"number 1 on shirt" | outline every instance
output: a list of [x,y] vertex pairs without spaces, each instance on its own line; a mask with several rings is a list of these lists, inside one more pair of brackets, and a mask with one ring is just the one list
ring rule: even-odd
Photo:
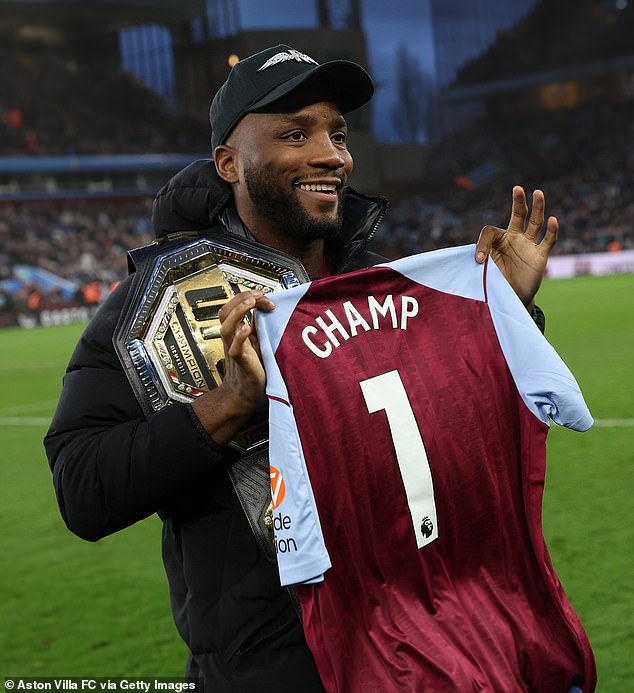
[[404,485],[418,549],[438,538],[437,518],[432,476],[425,447],[409,399],[398,370],[394,370],[365,380],[359,383],[370,414],[385,410],[396,456]]

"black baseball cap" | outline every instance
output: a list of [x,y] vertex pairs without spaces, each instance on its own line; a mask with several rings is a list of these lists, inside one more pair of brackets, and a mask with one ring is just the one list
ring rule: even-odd
[[368,73],[358,64],[345,60],[330,61],[320,65],[312,58],[286,45],[280,44],[257,53],[239,61],[233,67],[227,79],[217,92],[210,107],[211,139],[212,151],[225,141],[235,126],[247,113],[263,111],[277,101],[293,92],[302,85],[314,90],[317,100],[330,100],[337,104],[342,113],[347,113],[367,103],[373,97],[374,85]]

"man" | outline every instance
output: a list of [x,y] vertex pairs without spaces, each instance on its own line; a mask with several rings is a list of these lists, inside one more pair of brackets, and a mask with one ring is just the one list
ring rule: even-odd
[[[163,547],[174,615],[179,632],[191,650],[187,675],[201,677],[210,692],[323,691],[322,686],[289,593],[281,588],[276,566],[259,548],[226,472],[237,455],[226,445],[264,401],[265,376],[253,327],[245,318],[255,307],[271,311],[273,303],[258,290],[237,294],[219,311],[226,372],[222,384],[189,404],[174,403],[145,419],[113,347],[113,335],[128,293],[137,290],[135,272],[116,289],[87,328],[71,358],[58,408],[45,442],[62,516],[73,533],[93,541],[157,512],[164,521]],[[197,162],[175,176],[156,196],[153,220],[158,239],[172,239],[185,230],[203,234],[211,228],[234,236],[251,238],[298,258],[311,276],[319,277],[369,266],[381,260],[365,249],[387,208],[385,199],[364,197],[345,186],[352,169],[344,114],[365,104],[372,97],[373,85],[365,70],[344,60],[318,65],[313,59],[286,46],[276,46],[239,62],[215,97],[210,110],[213,162]],[[539,318],[533,302],[558,231],[554,217],[549,218],[544,239],[536,243],[544,218],[544,196],[536,191],[530,218],[522,188],[513,191],[513,211],[508,231],[485,227],[476,250],[479,263],[490,253],[530,312]]]

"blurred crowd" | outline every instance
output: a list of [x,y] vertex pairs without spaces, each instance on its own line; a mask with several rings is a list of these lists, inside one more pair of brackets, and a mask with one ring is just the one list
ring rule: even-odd
[[[422,179],[415,194],[393,198],[387,215],[374,240],[374,249],[391,259],[427,250],[474,242],[484,224],[507,226],[513,184],[523,184],[529,194],[538,186],[546,193],[547,213],[558,216],[561,231],[555,253],[564,254],[634,249],[634,102],[590,105],[555,112],[497,113],[429,148],[427,175]],[[127,273],[125,250],[153,241],[150,219],[152,200],[145,199],[125,204],[75,201],[0,205],[0,278],[5,280],[0,298],[0,308],[10,292],[13,299],[39,307],[69,298],[54,287],[45,288],[22,277],[16,284],[15,267],[30,264],[76,285],[75,301],[85,304],[97,303]]]
[[197,152],[208,139],[208,125],[203,113],[200,122],[176,116],[162,99],[120,68],[116,55],[59,44],[51,45],[38,40],[20,41],[3,33],[3,47],[0,65],[0,155],[34,155],[128,154],[154,152]]
[[105,204],[82,202],[55,204],[8,205],[0,207],[0,273],[11,273],[4,268],[17,265],[33,265],[48,271],[60,278],[81,284],[98,279],[107,283],[119,281],[127,270],[125,252],[129,249],[151,242],[154,238],[151,230],[150,213],[150,201],[121,204]]
[[[373,242],[374,249],[391,259],[428,250],[474,242],[483,225],[507,226],[513,184],[522,184],[529,194],[538,186],[545,191],[548,214],[555,214],[561,223],[557,254],[634,249],[634,99],[619,102],[603,100],[560,110],[534,109],[507,93],[488,102],[485,117],[428,147],[425,172],[410,195],[400,189],[391,195],[391,207]],[[32,41],[26,46],[7,37],[0,66],[0,155],[175,152],[197,151],[208,138],[208,123],[189,123],[170,114],[162,100],[129,77],[113,62],[98,54],[78,56],[69,49]],[[128,202],[57,201],[0,205],[0,315],[21,310],[34,312],[55,304],[98,305],[127,271],[125,250],[153,241],[150,219],[151,199]],[[539,18],[540,7],[518,27],[509,46],[522,46]],[[589,13],[574,14],[578,22],[605,11],[610,22],[615,10],[612,5],[585,0]],[[478,80],[479,69],[490,75],[486,56],[463,71],[463,83]],[[509,54],[509,60],[498,62],[501,77],[505,69],[521,69]],[[632,19],[634,3],[626,4],[620,17]],[[622,31],[614,33],[617,48]],[[561,50],[556,41],[548,50]]]
[[510,210],[512,185],[522,184],[529,194],[538,186],[546,195],[547,213],[556,215],[560,224],[559,240],[554,253],[563,254],[597,252],[634,248],[634,101],[616,103],[601,102],[553,112],[492,110],[490,115],[431,148],[428,154],[427,173],[420,186],[421,192],[395,201],[376,241],[389,258],[474,241],[481,227],[487,224],[506,227]]
[[16,314],[33,314],[45,309],[52,309],[71,305],[92,307],[99,305],[119,281],[127,274],[126,250],[149,243],[154,239],[150,223],[151,200],[124,204],[99,204],[83,202],[46,204],[10,205],[0,206],[0,312],[10,313],[9,322],[15,322]]
[[[420,192],[396,201],[377,240],[381,249],[389,258],[474,241],[482,225],[507,226],[513,184],[522,184],[529,193],[539,186],[546,195],[547,213],[556,215],[561,226],[555,254],[613,251],[634,248],[634,86],[630,85],[630,100],[610,101],[611,94],[596,92],[588,103],[559,109],[537,108],[520,95],[509,91],[487,99],[485,116],[429,148]],[[508,78],[597,61],[605,63],[614,57],[633,56],[634,2],[625,0],[563,0],[541,3],[512,29],[501,34],[488,52],[469,63],[458,74],[455,85],[461,86]],[[625,71],[617,79],[627,80]],[[565,37],[559,31],[565,25]]]

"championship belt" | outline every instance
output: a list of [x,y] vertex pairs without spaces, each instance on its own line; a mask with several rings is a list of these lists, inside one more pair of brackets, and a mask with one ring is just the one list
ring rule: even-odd
[[[115,348],[145,415],[149,416],[174,402],[191,402],[222,383],[225,372],[225,354],[220,332],[219,311],[228,300],[241,291],[259,290],[265,293],[292,287],[309,280],[306,270],[295,258],[258,243],[224,233],[209,233],[204,236],[154,244],[142,250],[145,255],[140,279],[129,295],[114,336]],[[231,446],[246,455],[263,448],[269,438],[266,409],[256,413],[231,442]]]

